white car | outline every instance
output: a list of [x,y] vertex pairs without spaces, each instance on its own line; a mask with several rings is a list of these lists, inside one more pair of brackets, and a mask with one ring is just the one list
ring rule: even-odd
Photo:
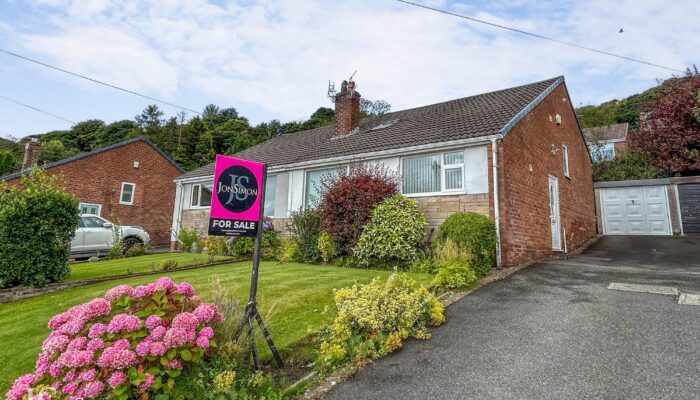
[[96,215],[88,214],[82,214],[79,218],[78,224],[74,238],[71,243],[71,255],[80,257],[97,256],[105,255],[112,246],[116,237],[120,237],[124,245],[125,251],[135,245],[147,245],[150,239],[149,235],[142,227],[136,226],[129,226],[115,225],[110,222]]

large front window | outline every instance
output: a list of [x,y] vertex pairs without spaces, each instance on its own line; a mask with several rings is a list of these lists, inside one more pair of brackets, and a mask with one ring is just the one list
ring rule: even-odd
[[408,158],[403,159],[402,169],[403,193],[408,194],[431,193],[462,191],[464,190],[464,152],[460,151]]
[[337,168],[327,168],[329,169],[314,170],[306,172],[304,205],[308,208],[315,208],[318,204],[320,200],[321,182],[322,178],[333,174],[337,174]]
[[276,184],[276,175],[268,176],[267,177],[265,188],[265,196],[264,211],[264,215],[268,217],[274,217],[275,211]]

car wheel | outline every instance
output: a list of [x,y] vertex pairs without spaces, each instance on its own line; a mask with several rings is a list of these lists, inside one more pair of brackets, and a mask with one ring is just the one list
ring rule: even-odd
[[124,252],[128,251],[131,247],[138,245],[142,245],[143,244],[141,240],[137,238],[133,237],[128,237],[123,240],[124,250]]

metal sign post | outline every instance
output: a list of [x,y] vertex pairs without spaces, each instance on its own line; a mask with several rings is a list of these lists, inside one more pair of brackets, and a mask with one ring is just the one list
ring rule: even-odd
[[282,359],[268,331],[258,310],[256,301],[263,230],[265,187],[267,176],[267,165],[237,158],[217,155],[215,164],[214,183],[208,233],[215,236],[244,237],[255,237],[249,302],[246,306],[245,313],[248,334],[251,342],[250,352],[254,368],[260,370],[260,362],[254,336],[254,325],[257,324],[277,363],[280,367],[284,366]]
[[[259,267],[263,230],[264,206],[261,206],[257,234],[255,238],[251,279],[249,302],[246,306],[246,317],[248,325],[248,331],[251,342],[251,353],[253,361],[253,365],[256,370],[260,368],[260,363],[253,332],[254,319],[258,325],[279,367],[284,367],[282,359],[273,341],[269,332],[266,328],[262,318],[257,308],[256,303],[257,288],[259,272]],[[261,205],[264,205],[265,195],[265,188],[267,177],[267,164],[263,166],[262,182],[260,190],[261,194]]]

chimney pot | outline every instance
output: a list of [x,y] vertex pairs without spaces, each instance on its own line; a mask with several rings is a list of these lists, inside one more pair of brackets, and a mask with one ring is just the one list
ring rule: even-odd
[[335,98],[335,137],[342,137],[351,133],[359,127],[360,113],[360,93],[354,90],[356,82],[344,80],[341,85],[341,89]]
[[36,138],[32,138],[25,146],[25,151],[23,160],[22,169],[23,170],[30,168],[38,164],[39,158],[40,148],[40,144]]

